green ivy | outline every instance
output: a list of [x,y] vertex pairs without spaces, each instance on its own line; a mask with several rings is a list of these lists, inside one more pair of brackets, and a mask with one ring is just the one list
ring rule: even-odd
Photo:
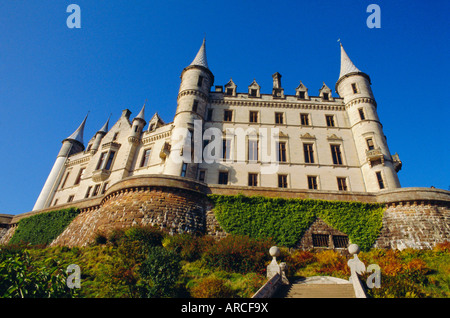
[[249,196],[239,195],[235,196],[219,195],[209,195],[209,199],[213,202],[216,219],[224,230],[229,233],[241,235],[247,235],[254,238],[271,238],[278,244],[289,247],[297,246],[304,233],[314,221],[318,217],[332,227],[347,234],[351,242],[359,245],[362,250],[367,250],[372,247],[381,230],[384,206],[380,204],[355,202],[331,201],[304,199],[293,199],[271,198],[259,196]]
[[64,209],[55,211],[47,212],[35,215],[19,220],[17,228],[9,242],[9,244],[25,244],[23,243],[34,245],[47,245],[63,232],[73,219],[79,214],[79,210],[75,208]]

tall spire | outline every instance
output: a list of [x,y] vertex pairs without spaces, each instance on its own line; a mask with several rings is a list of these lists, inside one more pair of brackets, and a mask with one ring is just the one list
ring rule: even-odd
[[341,65],[339,78],[341,78],[347,74],[351,73],[360,72],[360,71],[353,63],[348,56],[343,47],[341,43],[340,42],[341,54]]
[[190,65],[192,66],[193,65],[202,66],[208,69],[208,65],[207,61],[205,43],[206,39],[204,37],[203,42],[196,56]]
[[73,140],[77,141],[83,145],[84,145],[83,140],[83,136],[85,124],[88,116],[89,112],[88,113],[81,124],[80,125],[74,133],[65,139]]

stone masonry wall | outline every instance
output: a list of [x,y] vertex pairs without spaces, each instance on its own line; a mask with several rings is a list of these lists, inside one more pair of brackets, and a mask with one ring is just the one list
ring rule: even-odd
[[450,208],[448,204],[442,204],[430,202],[414,203],[390,204],[386,210],[383,217],[383,225],[381,233],[376,242],[375,247],[383,248],[398,249],[412,248],[417,249],[432,248],[435,244],[450,241]]
[[175,188],[159,187],[140,187],[119,192],[109,197],[100,208],[80,213],[57,239],[52,242],[51,246],[59,245],[74,246],[83,246],[93,242],[97,233],[107,233],[117,227],[124,228],[136,225],[155,225],[171,233],[194,233],[198,232],[205,233],[206,226],[205,211],[205,196],[198,193]]

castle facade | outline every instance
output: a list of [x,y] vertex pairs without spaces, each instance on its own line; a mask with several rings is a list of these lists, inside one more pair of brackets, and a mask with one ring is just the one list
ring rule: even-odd
[[377,104],[371,89],[370,77],[354,65],[341,45],[341,69],[335,88],[337,97],[324,82],[317,97],[310,94],[302,81],[291,96],[283,89],[280,73],[273,74],[272,94],[263,94],[259,85],[255,80],[241,92],[231,78],[225,85],[214,85],[214,76],[207,64],[205,40],[191,64],[182,70],[175,117],[171,123],[165,123],[156,112],[152,117],[146,117],[146,104],[134,118],[128,109],[123,110],[121,117],[110,127],[110,118],[85,145],[83,137],[87,117],[72,135],[63,140],[61,149],[33,209],[37,211],[90,199],[103,197],[109,188],[127,178],[138,178],[150,175],[171,176],[195,180],[207,186],[238,186],[248,190],[259,188],[277,191],[301,190],[343,193],[374,193],[401,188],[397,174],[402,164],[398,156],[390,151],[377,112]]

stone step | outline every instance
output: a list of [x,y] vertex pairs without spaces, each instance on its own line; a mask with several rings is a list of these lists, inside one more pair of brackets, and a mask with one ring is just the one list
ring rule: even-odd
[[354,288],[352,284],[306,284],[300,283],[298,284],[292,284],[289,288],[286,293],[285,298],[355,298]]

